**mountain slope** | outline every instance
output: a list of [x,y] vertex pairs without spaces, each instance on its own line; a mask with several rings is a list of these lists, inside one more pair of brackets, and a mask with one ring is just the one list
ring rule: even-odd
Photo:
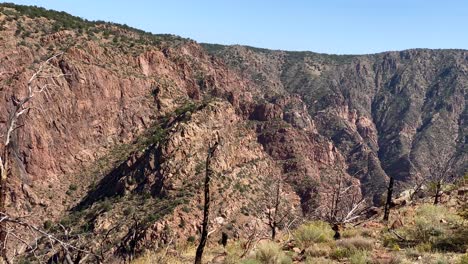
[[[463,50],[414,50],[357,56],[339,55],[325,55],[306,52],[294,52],[272,51],[237,46],[224,47],[206,44],[207,49],[221,57],[233,67],[263,84],[267,93],[289,93],[298,94],[306,103],[308,111],[316,125],[319,133],[333,140],[335,145],[346,155],[351,172],[356,173],[365,181],[382,177],[386,174],[399,180],[408,181],[418,174],[427,174],[428,163],[438,157],[442,149],[452,153],[458,151],[458,157],[466,156],[458,150],[466,148],[467,123],[466,95],[467,77],[467,52]],[[460,169],[466,168],[466,162],[457,164]]]

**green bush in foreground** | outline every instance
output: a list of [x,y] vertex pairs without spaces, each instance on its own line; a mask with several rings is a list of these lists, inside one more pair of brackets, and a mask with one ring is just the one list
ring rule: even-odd
[[271,242],[267,242],[262,244],[260,244],[255,253],[255,258],[259,263],[266,264],[287,264],[292,263],[292,259],[285,255],[285,254],[277,243]]
[[300,247],[304,249],[309,247],[316,243],[322,243],[331,241],[333,238],[334,232],[328,223],[321,221],[314,221],[303,225],[298,228],[294,233],[294,238],[298,243]]
[[406,227],[405,230],[410,237],[412,239],[421,243],[430,244],[433,250],[442,251],[459,251],[463,252],[467,249],[468,241],[468,234],[467,227],[463,225],[463,219],[459,216],[450,212],[447,208],[441,206],[429,205],[422,205],[416,212],[415,222],[414,226]]
[[468,264],[468,253],[466,254],[465,254],[462,256],[460,258],[458,262],[458,264]]
[[368,258],[368,253],[365,251],[355,251],[350,257],[349,259],[351,264],[364,264],[371,263],[369,257]]

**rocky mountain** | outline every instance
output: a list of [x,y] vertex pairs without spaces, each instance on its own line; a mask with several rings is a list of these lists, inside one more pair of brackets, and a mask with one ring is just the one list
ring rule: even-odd
[[258,82],[264,91],[269,94],[291,94],[298,95],[307,107],[307,111],[317,128],[318,133],[332,140],[334,144],[346,158],[349,165],[348,172],[355,173],[362,182],[373,181],[390,176],[402,181],[408,181],[418,173],[426,173],[427,165],[445,148],[455,151],[466,148],[466,129],[467,112],[466,108],[467,54],[465,50],[410,50],[358,56],[340,55],[325,55],[308,52],[294,52],[272,51],[239,46],[229,47],[206,44],[205,47],[214,54],[221,56],[226,63]]
[[[269,232],[264,220],[271,205],[271,187],[281,181],[281,194],[291,218],[326,217],[337,180],[350,188],[353,198],[370,197],[378,205],[389,177],[393,177],[403,185],[425,176],[431,163],[443,152],[458,157],[457,169],[461,175],[467,169],[466,154],[468,112],[466,108],[468,76],[468,52],[464,50],[411,50],[359,56],[329,55],[306,52],[273,51],[248,47],[203,44],[171,35],[154,35],[122,25],[87,21],[61,12],[49,11],[40,8],[0,4],[0,129],[4,132],[17,98],[25,95],[29,78],[46,59],[60,51],[64,54],[51,61],[52,66],[46,77],[37,82],[38,87],[48,86],[47,92],[36,97],[14,133],[11,154],[13,165],[8,182],[7,209],[18,216],[34,215],[32,222],[54,232],[61,232],[60,226],[67,230],[68,239],[80,247],[89,247],[109,260],[126,258],[146,249],[196,239],[202,215],[204,165],[209,142],[220,141],[220,148],[214,162],[213,199],[211,228],[218,234],[225,231],[232,237],[246,237],[254,230]],[[24,245],[12,245],[21,255],[27,250]]]

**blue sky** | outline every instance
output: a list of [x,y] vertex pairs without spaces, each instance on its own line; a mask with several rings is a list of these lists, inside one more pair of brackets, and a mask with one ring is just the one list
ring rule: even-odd
[[35,5],[66,12],[92,20],[103,20],[127,24],[131,26],[155,33],[170,33],[193,39],[200,42],[227,44],[240,44],[273,49],[294,50],[306,50],[325,53],[352,54],[361,54],[412,48],[455,48],[468,49],[468,1],[462,0],[243,0],[130,0],[11,0],[2,2],[13,2],[19,4]]

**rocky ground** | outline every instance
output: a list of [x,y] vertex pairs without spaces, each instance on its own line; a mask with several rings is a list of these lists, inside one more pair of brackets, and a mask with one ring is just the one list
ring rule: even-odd
[[[404,196],[398,197],[395,202],[400,204],[392,208],[389,222],[382,221],[382,213],[377,214],[373,218],[351,224],[343,225],[340,229],[341,239],[332,239],[334,232],[328,223],[318,222],[307,222],[293,229],[283,233],[273,242],[268,238],[256,237],[253,241],[244,239],[232,241],[225,248],[214,240],[208,247],[205,256],[206,263],[282,264],[291,263],[347,263],[356,264],[377,263],[381,264],[414,263],[446,263],[461,264],[468,263],[468,231],[467,212],[468,186],[465,180],[446,192],[443,196],[441,204],[433,206],[431,197],[425,197],[412,200]],[[137,264],[156,263],[192,263],[195,255],[195,244],[189,243],[174,250],[149,251],[131,263]]]

